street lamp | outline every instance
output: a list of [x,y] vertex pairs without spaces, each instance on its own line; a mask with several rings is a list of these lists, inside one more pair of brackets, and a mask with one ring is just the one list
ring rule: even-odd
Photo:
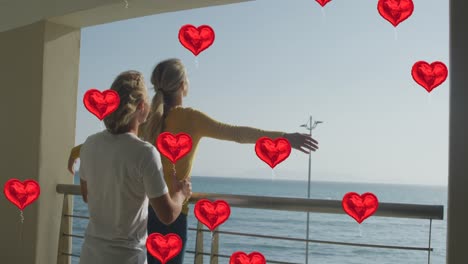
[[[300,126],[300,127],[304,127],[305,129],[309,130],[309,135],[312,136],[312,130],[316,128],[318,124],[320,124],[324,122],[322,121],[316,121],[312,123],[312,116],[311,117],[310,115],[309,122]],[[309,232],[309,223],[310,215],[308,211],[307,213],[307,220],[306,239],[306,264],[308,264],[308,252],[309,246],[308,248]],[[310,198],[310,194],[311,174],[311,151],[309,154],[308,177],[308,189],[307,198],[309,199]]]

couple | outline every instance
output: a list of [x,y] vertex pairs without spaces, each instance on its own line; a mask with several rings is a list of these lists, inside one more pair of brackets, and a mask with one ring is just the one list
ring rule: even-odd
[[[289,141],[292,147],[305,153],[316,150],[318,143],[308,135],[297,133],[272,132],[249,127],[228,125],[217,121],[195,109],[182,107],[183,97],[187,96],[189,83],[185,67],[179,59],[169,59],[159,63],[152,72],[151,81],[156,92],[150,106],[142,74],[135,71],[129,71],[119,74],[110,88],[118,93],[121,101],[117,110],[104,119],[106,130],[88,137],[84,144],[73,148],[70,154],[68,168],[73,174],[73,163],[80,156],[80,182],[84,201],[88,203],[90,218],[83,243],[80,263],[123,264],[159,264],[158,260],[146,253],[145,243],[147,234],[156,233],[176,233],[182,238],[183,248],[180,254],[167,264],[182,264],[187,238],[187,215],[189,210],[187,202],[191,195],[190,173],[199,141],[203,137],[253,144],[262,136],[273,138],[284,137]],[[182,132],[188,133],[192,138],[193,143],[192,150],[175,164],[177,175],[172,175],[173,164],[165,157],[160,155],[153,145],[159,134],[166,131],[175,134]]]

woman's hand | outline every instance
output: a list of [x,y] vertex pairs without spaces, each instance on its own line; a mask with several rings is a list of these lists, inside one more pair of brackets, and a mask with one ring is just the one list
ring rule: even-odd
[[73,156],[71,152],[68,160],[68,168],[69,172],[73,174],[73,175],[75,174],[74,167],[76,160]]
[[294,133],[287,133],[283,136],[290,142],[292,148],[299,150],[307,154],[309,154],[311,150],[312,151],[316,151],[318,148],[318,142],[309,135],[308,134]]
[[182,192],[185,197],[185,200],[188,201],[192,195],[192,185],[190,181],[186,179],[178,183],[182,186],[180,187]]
[[192,195],[192,185],[190,180],[190,176],[188,179],[180,180],[178,180],[176,175],[174,172],[172,176],[173,187],[171,192],[173,195],[177,195],[177,192],[178,194],[183,196],[183,204],[186,204]]
[[192,185],[190,181],[186,179],[185,180],[179,181],[177,180],[174,187],[174,194],[177,195],[181,195],[182,203],[184,205],[187,203],[192,195]]

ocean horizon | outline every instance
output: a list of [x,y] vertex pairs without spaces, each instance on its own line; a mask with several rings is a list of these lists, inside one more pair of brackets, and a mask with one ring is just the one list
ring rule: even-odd
[[[327,184],[325,183],[336,184],[357,184],[376,185],[380,185],[384,184],[387,185],[404,186],[437,187],[446,188],[449,186],[446,184],[438,184],[416,183],[406,183],[384,182],[351,181],[331,180],[313,180],[312,178],[311,183],[322,183]],[[263,180],[268,180],[282,182],[280,181],[289,182],[303,182],[308,183],[308,179],[298,178],[290,178],[286,179],[282,178],[264,177],[248,177],[242,176],[238,177],[226,176],[201,176],[195,175],[191,178],[203,178],[226,179],[231,179],[254,180],[252,181],[260,180],[265,181]]]
[[[427,247],[429,240],[429,221],[421,219],[409,219],[382,217],[370,217],[360,224],[346,214],[326,214],[310,213],[310,223],[309,238],[317,240],[412,247]],[[445,264],[447,186],[403,184],[353,183],[314,181],[311,184],[311,199],[341,200],[346,192],[373,192],[381,203],[400,203],[434,205],[444,205],[444,220],[432,220],[431,246],[435,249],[431,254],[431,264]],[[306,228],[306,213],[240,208],[232,207],[230,218],[219,229],[225,231],[242,232],[293,238],[305,238]],[[192,176],[193,192],[307,198],[307,181],[302,180],[268,179]],[[427,251],[409,251],[393,249],[384,249],[313,243],[309,243],[309,263],[330,264],[361,264],[372,263],[387,264],[393,263],[412,264],[427,263]],[[220,234],[219,254],[229,255],[238,250],[246,252],[259,251],[269,260],[284,262],[305,263],[305,243],[300,242],[246,237]],[[74,197],[74,215],[88,215],[87,207],[79,196]],[[73,218],[73,234],[84,234],[87,220]],[[193,250],[195,246],[195,231],[188,231],[187,250]],[[188,219],[189,227],[196,227],[197,220],[193,214],[193,205],[191,205]],[[73,238],[73,254],[79,255],[82,239]],[[204,238],[204,250],[209,253],[211,239],[208,234]],[[193,254],[186,253],[184,263],[193,263]],[[228,259],[220,258],[220,263],[227,263]],[[72,258],[72,263],[78,263],[78,258]],[[204,263],[208,263],[209,256],[205,256]],[[79,178],[75,175],[75,183],[79,183]]]

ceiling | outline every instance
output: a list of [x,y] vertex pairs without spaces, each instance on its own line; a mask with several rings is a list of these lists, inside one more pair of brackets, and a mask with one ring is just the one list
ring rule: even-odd
[[97,25],[116,21],[161,13],[226,4],[238,3],[252,0],[149,0],[127,0],[129,8],[125,8],[126,4],[125,0],[18,0],[0,0],[0,32],[6,31],[31,24],[45,19],[57,23],[79,28]]

